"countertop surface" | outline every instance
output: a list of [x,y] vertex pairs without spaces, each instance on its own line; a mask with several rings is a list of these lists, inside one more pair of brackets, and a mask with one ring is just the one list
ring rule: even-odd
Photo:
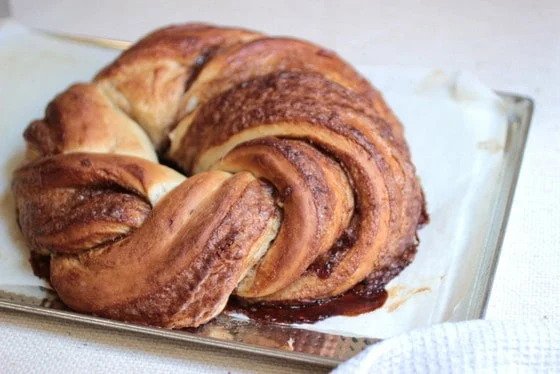
[[[39,2],[27,0],[11,2],[11,17],[25,25],[46,30],[133,40],[152,29],[165,24],[189,21],[199,21],[242,26],[278,35],[290,35],[308,39],[333,49],[354,64],[418,66],[470,71],[491,87],[532,97],[536,106],[525,155],[498,267],[485,318],[511,320],[544,319],[560,321],[560,215],[559,210],[560,184],[560,3],[554,0],[536,1],[397,1],[381,4],[364,1],[328,1],[322,2],[288,1],[269,3],[258,1],[171,1],[159,3],[144,1],[115,2],[111,1],[75,1]],[[128,364],[141,371],[237,372],[265,371],[272,372],[323,370],[312,366],[288,363],[194,345],[179,345],[122,333],[106,333],[98,329],[2,312],[0,316],[0,331],[4,344],[0,345],[0,367],[16,370],[43,371],[64,369],[102,371]]]

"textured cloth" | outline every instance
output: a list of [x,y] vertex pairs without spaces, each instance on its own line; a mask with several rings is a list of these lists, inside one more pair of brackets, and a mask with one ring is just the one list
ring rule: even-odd
[[53,319],[14,313],[0,310],[0,373],[42,373],[86,373],[90,374],[105,373],[269,373],[288,373],[293,374],[314,372],[323,373],[329,372],[329,368],[283,360],[184,342],[176,342],[125,332],[114,331]]
[[560,328],[556,325],[540,321],[526,322],[522,323],[478,320],[458,323],[447,323],[416,330],[384,341],[369,348],[354,358],[339,366],[334,372],[335,374],[376,372],[381,373],[463,373],[480,372],[503,373],[532,372],[560,372]]

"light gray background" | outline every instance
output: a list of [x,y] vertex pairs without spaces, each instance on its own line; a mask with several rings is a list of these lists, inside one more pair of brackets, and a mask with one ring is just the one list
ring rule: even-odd
[[9,15],[10,13],[10,9],[8,0],[0,0],[0,17],[5,17]]
[[[536,100],[536,110],[510,220],[486,317],[494,319],[520,319],[535,318],[560,320],[560,215],[559,211],[560,185],[560,2],[555,0],[533,0],[413,1],[397,0],[389,2],[359,1],[311,1],[296,0],[267,2],[257,0],[219,1],[215,0],[197,1],[172,0],[164,2],[146,1],[45,1],[19,0],[11,3],[12,16],[26,25],[51,30],[133,40],[155,27],[170,23],[196,20],[249,27],[274,34],[287,34],[309,39],[334,49],[354,64],[401,65],[466,69],[476,74],[488,85],[497,89],[529,95]],[[208,363],[208,367],[239,370],[253,368],[273,370],[273,363],[259,359],[240,359],[220,351],[206,354],[207,348],[193,347],[182,350],[171,345],[142,338],[132,343],[129,336],[109,336],[94,329],[51,322],[39,322],[25,317],[1,314],[0,320],[15,342],[33,340],[41,346],[62,347],[66,344],[84,344],[83,354],[92,359],[100,351],[118,358],[128,355],[150,362],[158,362],[165,367],[165,362]],[[0,0],[0,14],[6,11],[6,0]],[[290,371],[310,369],[302,366],[286,367]],[[32,359],[31,352],[20,357]]]

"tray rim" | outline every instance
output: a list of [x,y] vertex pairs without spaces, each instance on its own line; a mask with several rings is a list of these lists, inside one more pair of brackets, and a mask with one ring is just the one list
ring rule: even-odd
[[[499,96],[516,105],[511,114],[518,114],[517,122],[508,119],[508,135],[503,166],[500,171],[505,173],[501,176],[497,193],[500,198],[494,205],[492,209],[490,230],[487,235],[478,267],[478,271],[483,274],[472,287],[465,320],[483,318],[488,307],[488,303],[511,210],[535,105],[531,97],[514,93],[495,91]],[[225,340],[166,329],[126,323],[73,312],[32,305],[5,299],[0,296],[0,310],[7,310],[99,327],[159,338],[199,344],[264,356],[330,367],[334,367],[344,361],[335,358],[294,351],[290,351],[241,342]],[[39,30],[35,30],[60,39],[81,44],[93,45],[104,48],[122,50],[126,49],[131,43],[120,40],[68,34]],[[519,125],[517,137],[510,139],[512,125]],[[508,149],[509,145],[515,149]]]
[[[473,304],[472,300],[466,315],[468,319],[484,318],[486,314],[493,284],[495,277],[511,212],[514,197],[518,182],[533,116],[535,105],[534,99],[529,96],[497,90],[495,92],[503,99],[512,101],[519,106],[523,106],[523,108],[516,108],[522,112],[514,114],[520,115],[518,124],[520,133],[519,138],[512,140],[517,142],[515,149],[511,150],[513,154],[510,158],[506,159],[511,165],[509,169],[507,164],[501,169],[511,173],[508,180],[502,180],[499,195],[502,197],[500,202],[494,204],[493,213],[493,218],[502,211],[501,223],[498,228],[494,223],[493,228],[499,230],[494,236],[494,244],[490,243],[494,247],[492,258],[488,259],[484,270],[484,261],[481,261],[481,268],[478,269],[484,271],[487,275],[483,281],[481,282],[479,277],[478,287],[484,290],[482,298],[478,303]],[[506,151],[508,145],[511,128],[515,124],[508,120],[508,138],[506,141]],[[492,239],[492,231],[487,236],[486,246],[489,245],[488,241]],[[488,250],[483,250],[484,255],[488,257]]]
[[[0,297],[0,310],[8,310],[85,324],[85,325],[101,327],[161,338],[165,338],[175,341],[183,341],[266,356],[311,364],[333,367],[343,362],[339,359],[305,353],[265,347],[241,342],[224,340],[165,329],[125,323],[68,311],[64,311],[12,301]],[[492,256],[485,261],[481,260],[480,266],[487,276],[481,278],[471,294],[471,302],[467,311],[467,319],[483,318],[487,308],[492,284],[494,279],[516,187],[520,172],[523,157],[534,108],[534,101],[529,97],[510,93],[496,92],[502,97],[526,108],[520,108],[522,117],[518,123],[520,132],[517,142],[519,148],[513,150],[510,162],[513,166],[509,180],[502,180],[499,193],[506,191],[505,199],[495,204],[492,215],[492,220],[496,220],[496,213],[502,216],[499,226],[495,225],[497,230],[495,236],[486,240],[486,246],[491,245],[495,247],[493,251],[483,250],[483,254]],[[493,236],[491,231],[487,236]],[[508,132],[511,121],[508,125]],[[477,290],[482,292],[477,294]]]
[[274,358],[287,359],[293,361],[331,367],[335,367],[343,361],[333,358],[299,352],[291,352],[284,350],[264,347],[256,345],[245,343],[195,335],[187,332],[127,323],[78,313],[70,311],[63,311],[40,306],[36,306],[7,300],[0,298],[0,310],[7,310],[15,312],[22,312],[31,315],[47,317],[52,319],[68,321],[79,323],[88,326],[107,328],[111,330],[122,331],[175,341],[180,341],[210,346],[219,348],[230,349],[246,353],[252,353]]

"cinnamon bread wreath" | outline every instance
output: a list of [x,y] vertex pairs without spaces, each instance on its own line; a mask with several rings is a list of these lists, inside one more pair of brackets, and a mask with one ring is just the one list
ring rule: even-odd
[[321,303],[360,287],[368,290],[381,288],[412,260],[417,247],[416,230],[426,221],[423,196],[399,122],[378,93],[365,79],[334,53],[301,40],[265,36],[257,32],[198,24],[188,24],[160,29],[141,39],[97,75],[92,83],[74,84],[48,104],[44,119],[32,122],[23,134],[28,144],[28,161],[15,173],[13,184],[20,226],[33,252],[50,256],[50,282],[62,301],[71,309],[114,319],[173,328],[199,326],[221,313],[232,294],[248,303]]

